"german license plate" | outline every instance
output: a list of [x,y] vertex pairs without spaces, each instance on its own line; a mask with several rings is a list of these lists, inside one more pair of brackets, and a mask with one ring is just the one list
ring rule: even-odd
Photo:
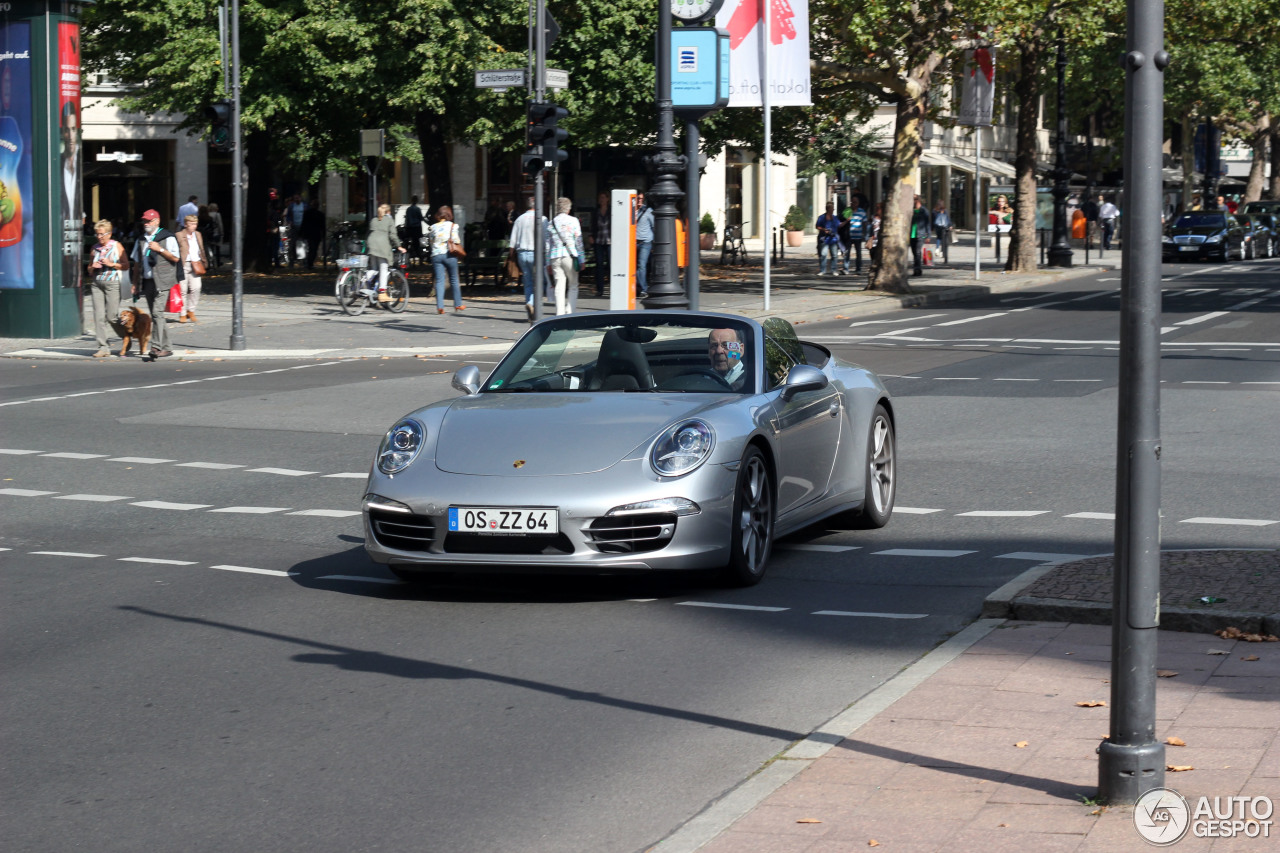
[[1195,246],[1184,245],[1179,247],[1179,251],[1193,251],[1191,252],[1197,251],[1199,247]]
[[450,507],[448,511],[448,528],[449,532],[533,535],[558,535],[558,510],[553,508],[507,507]]

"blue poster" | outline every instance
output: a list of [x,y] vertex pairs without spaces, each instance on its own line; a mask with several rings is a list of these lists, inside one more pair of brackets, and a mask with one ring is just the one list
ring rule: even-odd
[[0,289],[34,289],[34,221],[29,206],[33,197],[33,122],[30,35],[30,23],[21,21],[0,23]]

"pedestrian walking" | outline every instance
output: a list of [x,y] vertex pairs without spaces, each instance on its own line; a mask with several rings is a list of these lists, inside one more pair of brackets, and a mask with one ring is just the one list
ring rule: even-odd
[[180,283],[183,297],[183,309],[178,316],[178,323],[199,322],[195,314],[202,288],[202,277],[206,272],[205,265],[208,261],[203,235],[198,229],[198,216],[188,214],[184,219],[184,228],[177,235],[182,276]]
[[580,279],[578,275],[584,253],[582,229],[579,221],[572,213],[572,200],[562,196],[556,203],[557,214],[551,222],[548,257],[553,282],[557,315],[575,313]]
[[466,309],[460,296],[459,259],[454,252],[462,247],[462,239],[459,226],[454,220],[452,208],[446,204],[437,209],[436,222],[430,227],[431,261],[435,277],[435,295],[438,314],[444,314],[444,291],[447,277],[452,289],[452,298],[455,311],[461,311]]
[[208,206],[208,216],[209,222],[206,237],[206,245],[210,251],[215,268],[221,265],[221,245],[224,233],[223,221],[217,204],[212,202]]
[[923,274],[922,266],[923,244],[931,232],[930,217],[929,212],[925,209],[920,195],[915,195],[914,200],[914,206],[910,222],[910,242],[913,259],[913,276],[919,276]]
[[184,227],[185,217],[189,215],[198,215],[199,211],[198,198],[196,195],[190,195],[186,203],[182,205],[178,208],[176,222],[176,230],[180,230]]
[[112,223],[105,219],[97,222],[94,227],[97,244],[93,247],[88,279],[96,339],[99,349],[94,353],[94,358],[103,358],[112,355],[108,345],[110,324],[118,316],[122,282],[129,265],[124,248],[112,235]]
[[949,263],[949,248],[953,226],[952,220],[942,200],[938,200],[935,204],[932,217],[933,233],[944,262]]
[[835,212],[835,206],[833,202],[828,202],[824,213],[818,217],[815,225],[818,237],[819,265],[818,276],[835,275],[837,259],[840,252],[840,244],[839,233],[840,221]]
[[1102,231],[1102,250],[1110,250],[1113,236],[1115,232],[1120,212],[1117,206],[1111,200],[1099,195],[1099,215]]
[[404,223],[406,242],[410,259],[419,259],[421,254],[421,246],[424,230],[424,215],[418,204],[418,195],[413,195],[405,212]]
[[645,197],[643,193],[637,193],[634,219],[636,239],[636,285],[638,298],[645,298],[648,294],[648,264],[651,254],[654,235],[654,214],[652,209],[645,204]]
[[[545,279],[545,271],[535,271],[536,254],[534,197],[526,197],[526,211],[514,221],[510,241],[509,256],[516,261],[520,269],[528,321],[532,325],[535,315],[535,298],[539,279]],[[546,219],[542,216],[543,226],[544,248],[546,244]]]
[[848,272],[850,253],[854,255],[855,264],[854,273],[858,275],[861,271],[863,246],[869,232],[870,220],[867,209],[863,207],[859,199],[855,196],[845,213],[842,226],[845,236],[843,257],[842,274]]
[[145,310],[152,317],[152,359],[171,356],[165,313],[167,300],[171,289],[178,282],[182,272],[179,262],[180,252],[177,238],[169,231],[160,226],[161,216],[155,209],[149,209],[143,213],[143,234],[134,245],[131,257],[131,267],[137,271],[132,289],[135,307]]
[[609,280],[610,268],[610,242],[611,238],[610,199],[608,192],[600,192],[597,199],[597,207],[593,213],[592,230],[592,245],[594,256],[594,270],[596,297],[600,298],[605,295],[605,283]]

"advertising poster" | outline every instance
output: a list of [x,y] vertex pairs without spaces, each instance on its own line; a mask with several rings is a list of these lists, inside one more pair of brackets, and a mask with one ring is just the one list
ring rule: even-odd
[[33,115],[32,104],[31,31],[29,22],[0,22],[0,289],[33,289],[35,285],[34,225],[29,205],[33,195]]
[[[769,97],[771,106],[811,106],[808,0],[726,0],[715,20],[716,27],[726,29],[730,33],[731,69],[728,106],[733,107],[763,107],[761,60],[762,49],[768,49]],[[761,23],[762,8],[770,12],[770,44],[762,46],[764,27]]]
[[967,51],[961,91],[962,101],[957,123],[963,125],[981,127],[991,126],[993,108],[996,53],[995,47],[990,47]]
[[80,198],[81,130],[80,114],[81,102],[80,27],[76,22],[58,22],[58,82],[59,126],[61,145],[61,165],[62,287],[78,287],[81,283],[81,260],[83,240],[83,209]]

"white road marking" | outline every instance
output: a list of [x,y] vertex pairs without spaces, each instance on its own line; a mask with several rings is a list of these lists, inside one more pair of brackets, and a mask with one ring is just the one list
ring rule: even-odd
[[873,553],[873,555],[918,557],[940,557],[951,558],[976,553],[976,551],[968,550],[917,549],[892,549]]
[[217,470],[226,470],[246,467],[245,465],[205,462],[188,462],[186,463],[178,463],[175,467],[187,467]]
[[1079,383],[1095,383],[1105,381],[1101,379],[1055,379],[1054,382],[1061,382],[1068,383],[1072,382]]
[[1014,510],[1007,511],[969,511],[956,514],[959,517],[1028,517],[1046,514],[1050,511]]
[[894,513],[913,514],[918,514],[922,515],[943,512],[944,510],[940,509],[894,506]]
[[338,478],[361,479],[365,479],[369,476],[367,472],[345,472],[343,473],[338,473],[321,475],[324,478]]
[[691,601],[684,601],[682,602],[677,602],[677,606],[687,606],[724,609],[770,612],[781,612],[791,609],[784,607],[776,607],[736,604],[711,602]]
[[301,516],[312,516],[341,518],[354,516],[358,516],[362,513],[359,511],[319,509],[310,509],[301,511],[289,512],[288,515]]
[[144,557],[126,557],[124,558],[118,558],[118,561],[129,562],[164,565],[177,565],[184,566],[198,564],[193,561],[189,561]]
[[269,507],[247,506],[233,506],[213,509],[208,512],[213,513],[230,513],[253,514],[267,514],[285,511],[291,508],[285,507]]
[[111,502],[123,500],[130,500],[131,496],[108,495],[96,494],[70,494],[57,496],[53,499],[96,502]]
[[229,565],[216,565],[209,567],[214,569],[264,575],[283,577],[289,577],[291,573],[284,571]]
[[1224,525],[1257,526],[1267,526],[1280,523],[1276,520],[1244,519],[1229,518],[1195,517],[1196,518],[1184,519],[1179,523],[1190,523]]
[[1064,516],[1064,518],[1074,518],[1098,520],[1115,520],[1115,513],[1091,512],[1080,512]]
[[114,457],[106,461],[131,463],[138,464],[162,464],[171,463],[175,461],[171,459],[154,458],[146,457]]
[[872,320],[856,322],[850,324],[850,328],[854,327],[877,324],[885,324],[908,323],[918,322],[922,320],[936,317],[945,316],[941,312],[933,314],[894,319]]
[[1085,558],[1091,555],[1077,554],[1067,554],[1024,552],[1014,552],[995,556],[999,559],[1012,559],[1032,561],[1040,563],[1062,563]]
[[1041,381],[1040,379],[1032,378],[996,378],[992,381],[1019,382],[1036,382]]
[[1198,384],[1221,385],[1228,385],[1232,383],[1226,381],[1206,380],[1184,380],[1179,384]]
[[5,495],[29,497],[45,496],[56,494],[56,492],[50,491],[32,490],[16,488],[4,488],[0,490],[0,495]]
[[35,555],[42,555],[66,557],[89,558],[98,558],[104,555],[98,554],[76,552],[54,551],[34,551],[29,553]]
[[60,458],[81,460],[101,458],[105,458],[107,454],[99,454],[68,452],[54,452],[41,455],[47,458]]
[[146,508],[185,511],[208,508],[213,505],[168,502],[166,501],[142,501],[140,502],[133,502],[132,505]]
[[1246,385],[1280,385],[1280,381],[1248,381],[1240,383]]
[[1005,316],[1008,312],[998,312],[985,315],[959,319],[935,324],[935,327],[941,327],[959,325],[998,317]]
[[0,454],[11,455],[24,455],[41,454],[45,451],[18,449],[0,449]]
[[805,551],[831,553],[841,553],[853,550],[860,550],[862,546],[855,546],[837,545],[813,543],[797,543],[778,546],[779,550],[796,551]]
[[916,619],[927,618],[928,614],[886,613],[827,610],[813,612],[811,615],[818,616],[832,616],[855,617],[877,618],[892,619]]
[[314,471],[306,471],[300,470],[268,467],[248,469],[247,473],[265,473],[296,477],[313,475],[319,473]]
[[1227,315],[1229,311],[1216,311],[1175,323],[1174,326],[1186,326],[1198,324],[1219,317]]
[[977,381],[978,377],[948,377],[940,376],[938,377],[932,377],[936,380],[941,381]]
[[363,576],[343,575],[330,575],[317,578],[319,580],[335,580],[352,581],[379,584],[401,584],[401,580]]
[[[887,337],[904,335],[922,330],[930,327],[914,327],[912,328],[900,329],[882,333],[874,337]],[[919,340],[914,338],[911,340]]]

